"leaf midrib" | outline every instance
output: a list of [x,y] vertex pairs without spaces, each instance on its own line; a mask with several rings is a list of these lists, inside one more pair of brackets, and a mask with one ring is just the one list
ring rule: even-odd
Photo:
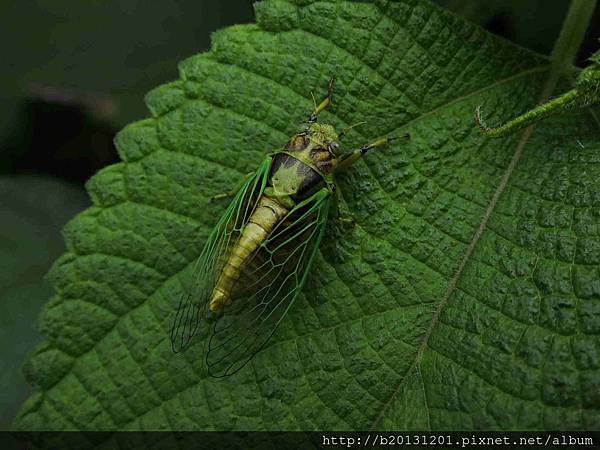
[[[526,145],[534,131],[535,123],[523,130],[510,161],[483,215],[480,223],[464,253],[463,257],[455,274],[450,281],[446,290],[438,305],[416,354],[413,362],[402,378],[370,428],[371,431],[376,430],[385,416],[387,411],[406,382],[415,370],[420,371],[419,365],[424,352],[428,345],[428,341],[438,322],[442,311],[453,293],[480,239],[487,227],[488,222],[497,204],[507,185],[509,180],[521,157]],[[551,71],[543,86],[539,99],[539,104],[548,101],[556,86],[559,78],[555,72]],[[426,388],[422,379],[423,391],[426,398]],[[429,410],[426,411],[429,419]]]

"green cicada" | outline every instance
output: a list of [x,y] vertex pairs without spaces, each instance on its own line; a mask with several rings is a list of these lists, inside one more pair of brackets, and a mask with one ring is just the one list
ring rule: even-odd
[[334,78],[330,82],[327,97],[314,110],[301,130],[291,138],[283,148],[267,156],[256,171],[245,178],[230,204],[209,236],[204,248],[194,267],[191,280],[180,301],[171,333],[172,348],[175,353],[186,349],[197,332],[207,335],[205,357],[208,371],[211,376],[220,377],[231,375],[244,367],[269,340],[301,291],[322,238],[335,188],[334,174],[350,166],[370,150],[389,143],[393,138],[383,138],[352,151],[341,153],[339,143],[343,133],[338,134],[332,125],[317,123],[318,114],[331,104]]

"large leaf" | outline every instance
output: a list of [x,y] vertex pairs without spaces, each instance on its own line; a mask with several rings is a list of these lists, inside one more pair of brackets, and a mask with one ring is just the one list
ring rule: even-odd
[[[47,340],[30,359],[25,373],[39,388],[22,409],[16,425],[23,429],[520,429],[596,428],[600,427],[600,272],[600,157],[597,125],[587,113],[562,116],[537,126],[535,132],[494,140],[484,139],[474,124],[473,111],[481,104],[492,124],[534,106],[549,72],[548,60],[494,37],[424,1],[360,2],[271,0],[257,4],[257,24],[227,28],[216,34],[211,52],[193,57],[180,64],[181,79],[152,91],[146,98],[153,117],[127,126],[116,140],[123,162],[99,172],[88,185],[95,205],[72,221],[65,231],[68,250],[51,271],[57,295],[46,307],[40,324]],[[333,107],[321,117],[341,127],[365,119],[369,123],[351,132],[345,145],[357,145],[380,135],[410,132],[412,139],[373,153],[338,180],[344,201],[339,205],[353,214],[355,226],[333,219],[307,286],[270,345],[244,370],[225,380],[208,379],[202,368],[202,342],[178,357],[171,353],[168,336],[180,285],[225,205],[209,204],[209,196],[229,189],[243,174],[255,168],[266,152],[282,144],[311,109],[311,89],[320,96],[333,72],[339,77]]]

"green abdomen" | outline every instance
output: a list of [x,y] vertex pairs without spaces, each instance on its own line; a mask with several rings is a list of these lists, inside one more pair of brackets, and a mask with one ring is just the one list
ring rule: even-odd
[[288,209],[275,199],[266,195],[262,195],[256,208],[251,215],[240,236],[238,241],[233,247],[222,269],[214,289],[209,307],[212,311],[216,311],[229,303],[233,286],[239,278],[243,268],[252,254],[266,238],[276,225],[288,213]]

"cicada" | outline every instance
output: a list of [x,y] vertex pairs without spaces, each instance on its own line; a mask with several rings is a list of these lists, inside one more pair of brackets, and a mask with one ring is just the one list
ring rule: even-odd
[[332,125],[318,122],[318,114],[332,103],[333,77],[325,99],[314,108],[304,125],[283,147],[266,156],[256,171],[243,179],[230,204],[210,234],[192,272],[192,276],[180,300],[171,333],[172,350],[177,353],[187,348],[199,330],[206,334],[205,363],[210,375],[216,377],[230,376],[243,368],[268,342],[291,307],[305,283],[323,235],[336,186],[334,180],[334,174],[349,167],[371,150],[389,143],[395,138],[385,137],[351,151],[342,153],[339,142],[345,132],[338,133]]

